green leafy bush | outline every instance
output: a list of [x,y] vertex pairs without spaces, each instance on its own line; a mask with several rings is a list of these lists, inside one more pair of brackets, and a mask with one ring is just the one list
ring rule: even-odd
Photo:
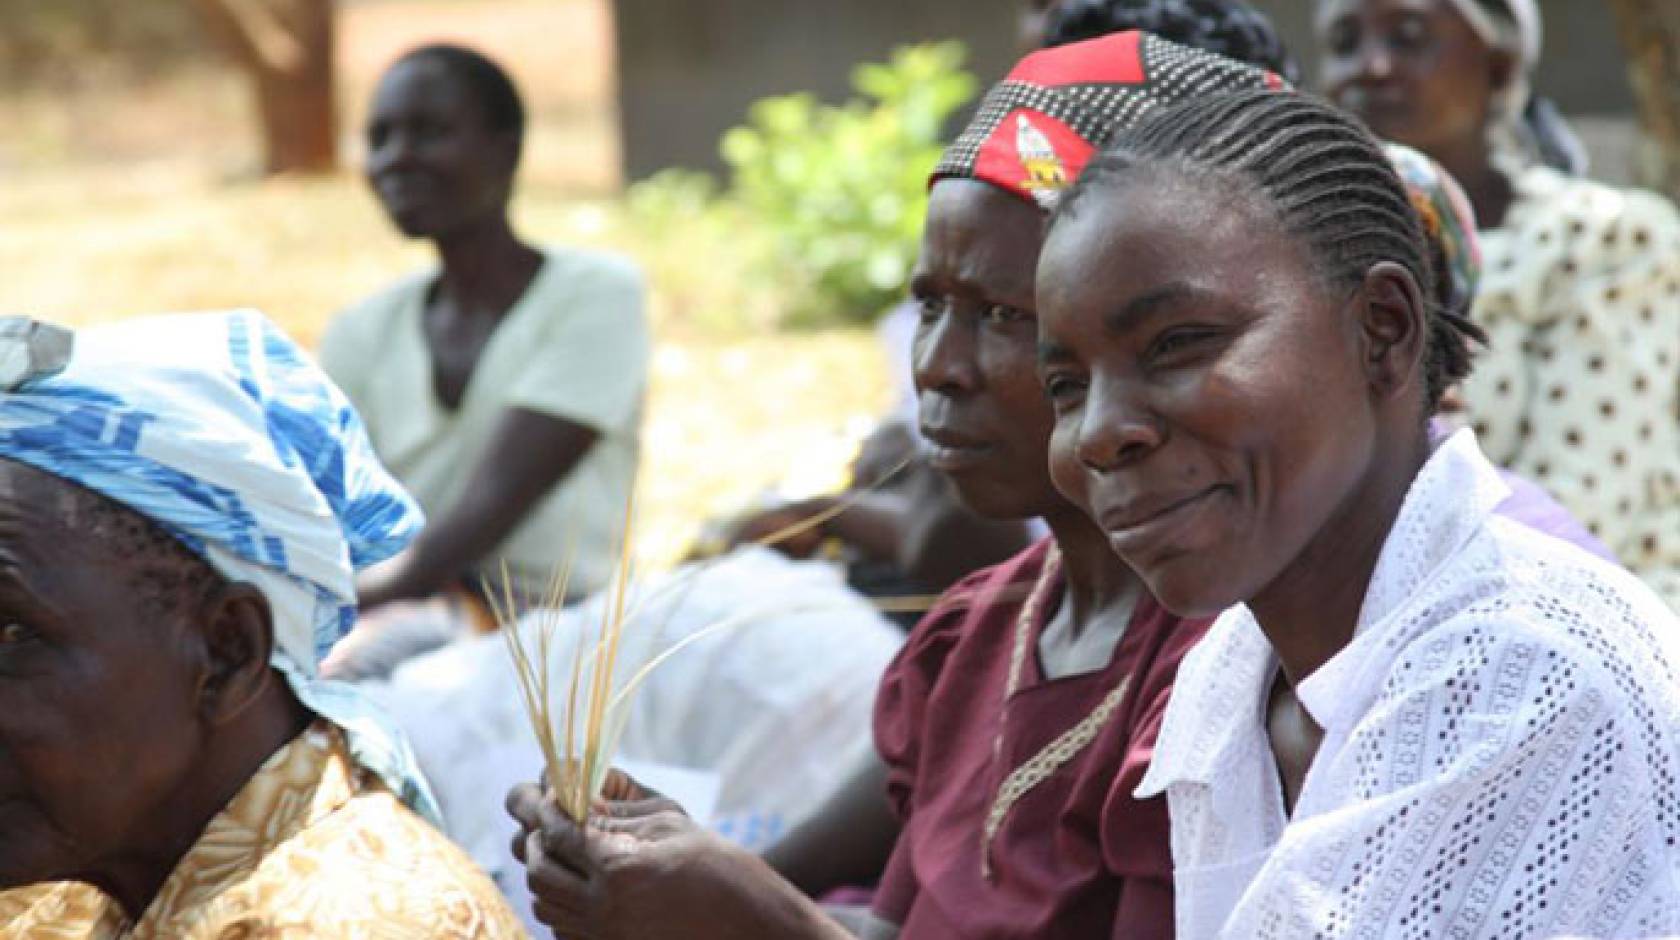
[[714,196],[702,191],[691,174],[663,174],[631,189],[631,214],[653,221],[660,211],[681,207],[686,225],[750,227],[758,233],[728,245],[736,257],[755,250],[757,276],[774,280],[784,301],[776,319],[787,325],[816,326],[869,322],[901,297],[918,248],[926,208],[926,180],[942,151],[945,128],[952,115],[974,97],[977,81],[962,68],[966,52],[958,42],[906,46],[895,51],[887,64],[860,64],[851,75],[856,98],[835,107],[804,93],[766,98],[751,106],[747,123],[724,134],[720,149],[731,170],[729,188]]
[[783,298],[791,292],[786,284],[764,277],[764,269],[773,253],[770,233],[735,201],[719,195],[717,182],[708,174],[687,169],[668,169],[628,189],[621,242],[639,258],[654,288],[653,311],[662,328],[692,329],[704,334],[758,333],[774,329],[780,324]]

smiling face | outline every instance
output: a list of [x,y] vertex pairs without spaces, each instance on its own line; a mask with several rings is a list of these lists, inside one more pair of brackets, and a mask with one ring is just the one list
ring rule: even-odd
[[1316,31],[1322,57],[1321,78],[1324,91],[1335,103],[1362,118],[1378,136],[1403,143],[1442,159],[1442,155],[1483,146],[1494,95],[1512,79],[1515,63],[1507,53],[1492,51],[1448,0],[1319,0]]
[[1377,457],[1378,426],[1359,319],[1349,314],[1350,292],[1329,286],[1313,272],[1308,251],[1246,186],[1156,166],[1135,168],[1083,195],[1074,213],[1058,220],[1047,240],[1039,266],[1038,297],[1042,345],[1040,375],[1056,411],[1050,461],[1057,487],[1106,531],[1115,550],[1167,608],[1186,616],[1210,615],[1261,592],[1328,530],[1333,516],[1353,504]]
[[406,236],[438,238],[487,217],[505,212],[518,153],[518,134],[491,128],[485,109],[464,81],[441,62],[424,56],[400,61],[387,72],[378,86],[367,125],[366,175],[392,221]]
[[193,772],[201,742],[196,702],[202,671],[180,617],[158,617],[132,590],[133,558],[120,558],[100,535],[111,519],[91,512],[92,498],[55,478],[13,462],[0,459],[0,888],[83,875],[147,840],[146,831],[168,799]]
[[978,513],[995,518],[1022,518],[1041,515],[1066,506],[1049,479],[1045,456],[1053,418],[1035,377],[1036,318],[1033,312],[1034,273],[1042,238],[1043,216],[1035,206],[988,184],[963,178],[938,181],[932,190],[921,256],[910,286],[922,309],[913,349],[921,431],[933,446],[931,463],[952,481],[961,499]]

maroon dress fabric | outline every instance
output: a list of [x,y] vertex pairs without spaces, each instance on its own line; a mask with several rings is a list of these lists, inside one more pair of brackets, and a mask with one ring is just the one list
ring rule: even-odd
[[[1001,565],[976,573],[953,587],[919,624],[883,679],[874,717],[877,746],[888,767],[888,795],[904,827],[873,905],[878,916],[902,926],[901,940],[1067,937],[1166,938],[1173,936],[1172,869],[1165,799],[1136,800],[1130,795],[1147,769],[1178,663],[1209,624],[1177,618],[1146,597],[1139,605],[1108,666],[1097,672],[1045,681],[1036,656],[1039,635],[1062,595],[1059,575],[1032,614],[1030,646],[1017,693],[1003,703],[1017,618],[1050,553],[1046,540]],[[992,840],[990,880],[981,873],[983,822],[1004,777],[1092,712],[1123,677],[1131,680],[1115,714],[1091,744],[1016,802]]]

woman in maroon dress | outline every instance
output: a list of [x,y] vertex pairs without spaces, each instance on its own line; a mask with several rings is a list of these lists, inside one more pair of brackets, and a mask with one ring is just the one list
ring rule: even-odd
[[[1160,608],[1113,554],[1099,529],[1057,494],[1046,471],[1051,412],[1037,384],[1034,279],[1045,211],[1116,127],[1186,92],[1278,86],[1274,75],[1138,33],[1127,33],[1029,55],[987,98],[974,123],[948,152],[935,174],[922,260],[912,282],[922,309],[915,350],[920,419],[936,466],[949,476],[965,502],[988,517],[1044,517],[1053,538],[956,585],[918,626],[883,680],[875,728],[901,832],[875,902],[869,937],[1171,936],[1174,915],[1165,805],[1130,797],[1147,764],[1178,661],[1207,624],[1180,620]],[[568,823],[534,789],[515,791],[511,807],[531,831],[523,846],[540,917],[562,936],[610,937],[707,936],[821,937],[847,934],[762,863],[702,830],[625,780],[616,780],[614,797],[586,832]]]

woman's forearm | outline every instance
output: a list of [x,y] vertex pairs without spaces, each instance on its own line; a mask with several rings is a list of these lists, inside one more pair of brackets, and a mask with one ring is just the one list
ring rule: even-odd
[[841,886],[872,884],[881,876],[900,830],[886,799],[886,769],[873,751],[810,819],[788,834],[764,853],[764,861],[809,897],[818,897]]

